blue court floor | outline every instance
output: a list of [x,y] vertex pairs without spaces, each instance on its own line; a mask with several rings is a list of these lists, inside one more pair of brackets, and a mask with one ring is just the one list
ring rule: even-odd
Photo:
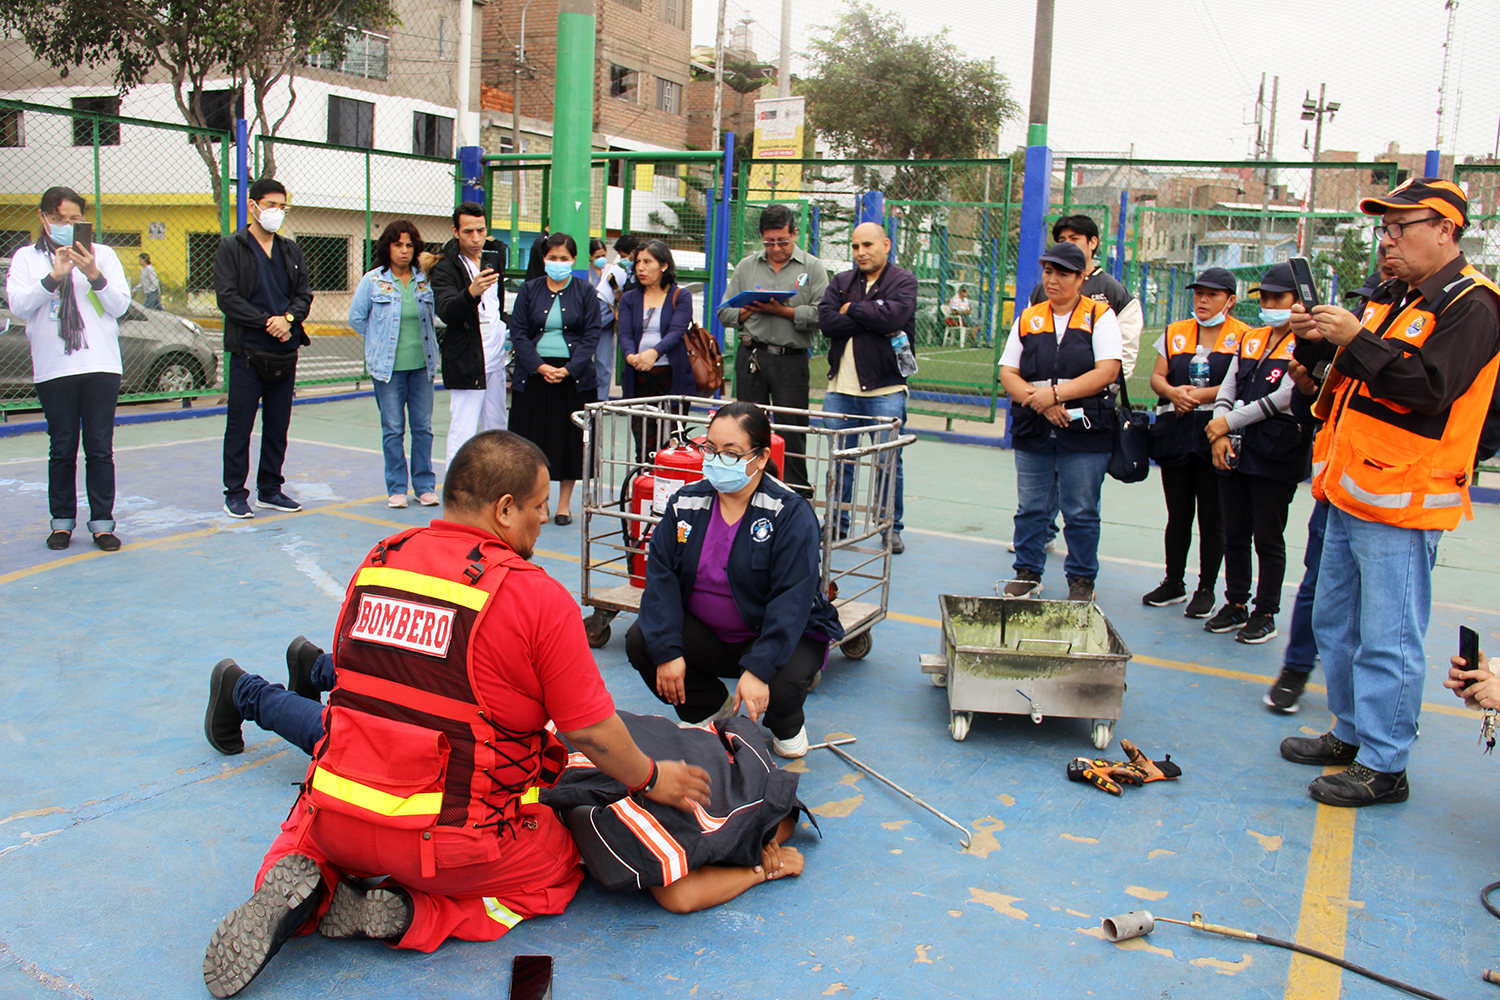
[[[1283,639],[1253,648],[1205,632],[1176,608],[1150,609],[1139,598],[1160,580],[1161,494],[1155,478],[1133,487],[1108,484],[1098,601],[1133,652],[1123,719],[1115,729],[1158,759],[1169,752],[1185,775],[1112,797],[1064,778],[1068,759],[1093,752],[1086,722],[979,715],[966,742],[948,738],[946,695],[919,672],[918,656],[938,649],[938,593],[989,594],[1012,561],[1004,547],[1015,502],[1011,454],[996,449],[921,442],[906,451],[908,551],[895,560],[890,619],[875,628],[873,652],[859,663],[835,654],[807,709],[811,736],[856,735],[850,751],[975,831],[966,852],[951,827],[821,749],[794,766],[823,836],[804,828],[792,842],[808,857],[805,875],[758,887],[723,907],[686,917],[667,914],[647,894],[613,895],[588,882],[563,916],[528,921],[494,944],[450,942],[431,955],[396,952],[379,943],[296,939],[241,996],[253,999],[506,997],[512,955],[553,955],[558,1000],[618,998],[1305,998],[1399,996],[1388,988],[1273,948],[1161,924],[1151,937],[1117,946],[1101,940],[1099,918],[1141,908],[1183,920],[1200,910],[1208,920],[1322,948],[1451,998],[1491,996],[1479,971],[1500,964],[1500,926],[1478,906],[1478,888],[1495,878],[1496,763],[1475,746],[1479,720],[1440,686],[1460,623],[1500,640],[1494,557],[1500,548],[1500,511],[1485,507],[1442,544],[1421,737],[1412,757],[1410,802],[1356,813],[1316,806],[1304,789],[1318,771],[1282,762],[1275,748],[1285,735],[1322,733],[1329,721],[1321,687],[1311,687],[1298,716],[1271,716],[1260,699],[1280,664]],[[220,417],[118,429],[121,553],[98,554],[80,532],[69,552],[46,551],[45,437],[0,439],[0,633],[11,653],[0,678],[0,998],[201,998],[203,948],[220,917],[248,896],[256,869],[307,769],[304,754],[248,725],[244,756],[220,757],[201,733],[209,668],[224,655],[283,681],[285,644],[300,632],[326,645],[349,573],[376,541],[433,513],[385,507],[373,401],[298,407],[286,487],[308,510],[233,523],[219,511]],[[651,713],[659,706],[625,662],[623,626],[596,659],[620,708]],[[577,592],[580,535],[578,524],[543,529],[537,561]],[[1299,580],[1308,501],[1304,487],[1288,530],[1290,586]],[[1046,574],[1051,594],[1062,586],[1061,555]]]

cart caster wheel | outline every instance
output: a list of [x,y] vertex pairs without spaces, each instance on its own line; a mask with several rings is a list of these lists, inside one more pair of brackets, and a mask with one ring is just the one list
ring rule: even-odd
[[955,741],[963,741],[968,735],[972,719],[973,712],[952,712],[949,726],[950,734]]
[[819,687],[822,681],[824,671],[821,669],[815,673],[807,689],[809,693]]
[[947,688],[947,674],[944,673],[940,674],[935,673],[929,675],[932,685],[939,688]]
[[846,658],[857,660],[862,659],[868,655],[873,646],[873,638],[870,632],[866,631],[844,643],[840,648]]
[[590,647],[597,649],[605,647],[609,642],[612,632],[609,619],[599,615],[593,615],[584,621],[587,640]]
[[1104,720],[1095,720],[1092,731],[1092,741],[1095,748],[1102,751],[1112,742],[1113,722]]

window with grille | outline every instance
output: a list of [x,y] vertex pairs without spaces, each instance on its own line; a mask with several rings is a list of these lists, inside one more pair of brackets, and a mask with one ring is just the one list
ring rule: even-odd
[[349,29],[346,33],[343,57],[337,60],[328,51],[311,54],[307,59],[308,65],[369,79],[387,79],[389,72],[389,36],[357,29]]
[[681,114],[681,101],[682,85],[668,80],[657,79],[656,109],[672,114]]

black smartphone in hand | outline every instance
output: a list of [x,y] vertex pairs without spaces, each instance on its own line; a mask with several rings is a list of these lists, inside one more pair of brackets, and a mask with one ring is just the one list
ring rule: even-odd
[[1313,279],[1309,261],[1304,257],[1293,256],[1288,260],[1292,270],[1298,298],[1308,312],[1321,303],[1320,295]]
[[74,245],[82,245],[88,253],[92,253],[93,243],[93,224],[88,222],[80,222],[73,225]]
[[1465,660],[1465,670],[1477,670],[1479,666],[1478,661],[1480,648],[1477,632],[1467,627],[1459,626],[1459,656]]
[[514,956],[509,996],[510,1000],[551,1000],[552,994],[553,960],[551,956]]
[[498,273],[502,268],[500,251],[494,250],[482,250],[480,260],[481,270],[489,269]]

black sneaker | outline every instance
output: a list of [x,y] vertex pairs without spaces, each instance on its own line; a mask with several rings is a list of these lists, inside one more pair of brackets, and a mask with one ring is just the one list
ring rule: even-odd
[[1249,644],[1261,644],[1278,635],[1273,615],[1257,612],[1250,615],[1248,622],[1236,633],[1235,638],[1237,642]]
[[1038,597],[1042,592],[1041,575],[1034,571],[1023,569],[1014,570],[1016,576],[1004,586],[1003,597],[1016,598]]
[[253,519],[255,515],[246,498],[240,497],[238,498],[226,498],[223,505],[224,512],[232,517],[240,519]]
[[1282,757],[1290,762],[1320,766],[1353,764],[1359,749],[1357,745],[1347,744],[1335,737],[1331,731],[1316,737],[1288,737],[1280,743],[1280,752]]
[[1334,806],[1355,807],[1377,804],[1406,802],[1409,796],[1409,786],[1405,771],[1393,772],[1379,772],[1359,763],[1354,763],[1345,771],[1337,774],[1320,776],[1309,785],[1309,794],[1318,802]]
[[227,755],[240,754],[244,748],[242,732],[243,718],[234,704],[233,693],[236,682],[246,672],[232,659],[225,658],[216,664],[211,673],[209,698],[205,715],[204,729],[207,740],[218,752]]
[[299,503],[279,490],[275,494],[258,496],[255,502],[255,507],[272,509],[285,512],[300,512],[303,508]]
[[1094,581],[1088,578],[1074,577],[1068,577],[1069,593],[1068,601],[1092,602],[1094,598]]
[[900,531],[892,529],[889,534],[890,540],[891,551],[893,555],[903,554],[906,548],[903,540]]
[[311,677],[314,664],[323,651],[304,636],[298,635],[289,645],[286,651],[286,659],[288,670],[288,690],[316,702],[321,702],[321,692],[313,683]]
[[1142,597],[1143,604],[1160,607],[1186,602],[1188,598],[1184,586],[1180,581],[1174,582],[1168,579],[1162,582],[1157,588]]
[[1248,624],[1250,615],[1245,605],[1226,603],[1204,625],[1205,630],[1214,633],[1225,633],[1238,630]]
[[210,993],[216,998],[227,998],[243,990],[313,914],[322,898],[322,876],[317,862],[303,854],[289,854],[276,861],[267,872],[261,886],[249,900],[226,916],[212,935],[203,964],[204,981]]
[[1206,618],[1213,612],[1215,596],[1212,590],[1198,589],[1193,595],[1184,611],[1184,616],[1193,619],[1201,619]]
[[339,939],[399,940],[410,927],[414,913],[411,897],[404,891],[395,887],[377,887],[364,892],[346,882],[339,882],[328,910],[319,922],[318,931],[324,937]]
[[1303,692],[1310,672],[1294,670],[1284,667],[1276,680],[1264,696],[1263,701],[1272,711],[1281,714],[1296,714],[1299,710],[1298,702]]

